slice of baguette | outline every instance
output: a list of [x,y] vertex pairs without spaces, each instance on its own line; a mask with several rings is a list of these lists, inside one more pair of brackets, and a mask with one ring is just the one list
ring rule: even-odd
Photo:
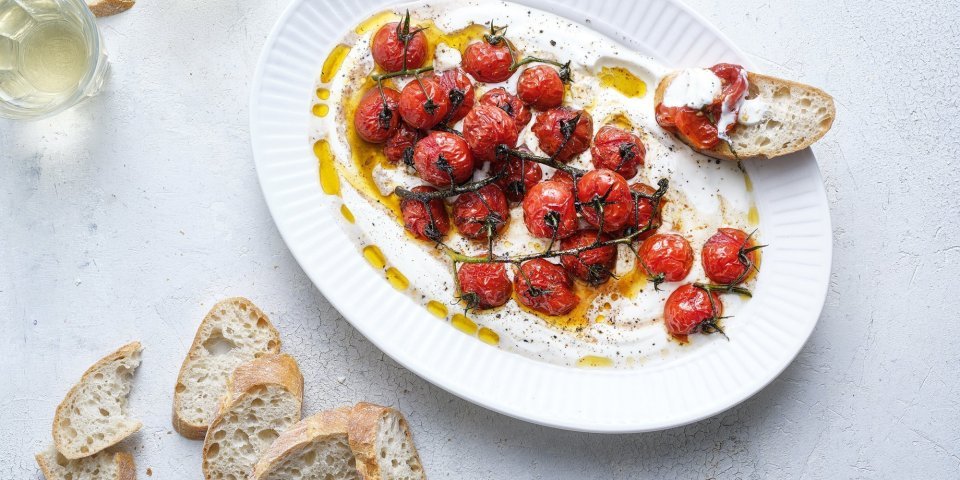
[[136,480],[136,472],[133,458],[129,453],[121,452],[102,451],[89,457],[74,460],[70,460],[61,455],[55,448],[52,447],[34,456],[46,480]]
[[[678,133],[677,137],[699,152],[712,157],[729,160],[746,159],[766,159],[786,155],[806,148],[821,138],[831,128],[836,113],[833,98],[821,89],[800,83],[755,73],[748,72],[749,89],[747,99],[759,97],[770,108],[765,119],[751,126],[737,124],[730,136],[732,146],[723,140],[714,148],[707,150],[695,148],[686,137]],[[654,105],[661,104],[666,89],[677,74],[672,72],[661,80],[655,92]]]
[[250,480],[362,480],[356,465],[356,461],[348,439],[348,424],[351,407],[341,407],[336,409],[321,412],[303,420],[282,434],[277,439],[262,456],[254,468],[254,472]]
[[93,455],[117,443],[140,429],[142,425],[140,421],[129,418],[126,411],[128,395],[131,389],[134,372],[140,364],[142,347],[139,342],[132,342],[98,361],[85,372],[79,381],[67,394],[56,410],[52,431],[56,449],[66,458],[71,460]]
[[100,17],[113,15],[127,10],[134,6],[135,2],[134,0],[87,0],[87,7],[93,12],[95,16]]
[[279,334],[267,317],[258,307],[245,298],[236,297],[223,300],[214,305],[199,326],[193,342],[181,367],[174,393],[173,408],[173,425],[176,431],[185,437],[193,439],[203,439],[209,424],[215,413],[220,399],[226,391],[227,379],[238,366],[248,361],[266,354],[278,353],[281,345]]
[[300,419],[302,404],[303,378],[295,360],[287,354],[270,354],[239,366],[227,382],[227,393],[222,399],[216,416],[210,425],[203,446],[203,472],[207,480],[239,480],[248,478],[261,455],[280,435]]
[[349,442],[356,458],[358,469],[365,480],[418,480],[426,477],[406,420],[400,412],[395,409],[368,403],[359,403],[352,408],[349,423]]

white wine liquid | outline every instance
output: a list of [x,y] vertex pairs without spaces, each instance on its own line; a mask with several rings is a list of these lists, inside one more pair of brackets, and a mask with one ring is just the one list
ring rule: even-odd
[[39,108],[56,104],[75,94],[94,60],[81,17],[67,5],[54,0],[0,0],[0,100],[24,109]]

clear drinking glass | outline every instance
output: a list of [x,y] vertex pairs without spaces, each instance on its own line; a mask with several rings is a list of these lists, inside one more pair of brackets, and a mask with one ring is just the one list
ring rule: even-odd
[[83,0],[0,0],[0,116],[12,118],[33,119],[49,116],[60,112],[99,92],[108,69],[108,64],[94,17]]

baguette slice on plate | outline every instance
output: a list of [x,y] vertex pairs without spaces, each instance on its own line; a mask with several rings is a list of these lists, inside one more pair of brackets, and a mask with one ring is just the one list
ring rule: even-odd
[[132,456],[125,452],[102,451],[89,457],[73,460],[66,459],[52,447],[34,456],[46,480],[136,480],[135,464]]
[[287,354],[271,354],[248,362],[237,368],[228,381],[226,395],[222,398],[219,409],[207,432],[203,447],[203,472],[207,480],[233,480],[249,478],[255,465],[262,454],[280,435],[300,419],[302,404],[303,378],[295,360]]
[[264,313],[250,301],[244,298],[237,297],[223,300],[214,305],[199,326],[195,338],[181,367],[174,393],[173,408],[173,427],[183,436],[193,439],[203,439],[209,424],[216,412],[219,400],[226,392],[227,379],[238,366],[263,355],[279,353],[281,343],[279,334]]
[[139,365],[142,348],[139,342],[131,342],[98,361],[85,372],[79,381],[67,394],[56,410],[52,431],[55,447],[67,459],[72,460],[93,455],[119,442],[141,428],[141,422],[129,417],[126,410],[128,395],[132,387],[133,374]]
[[[736,154],[726,141],[720,141],[716,147],[706,150],[694,147],[689,140],[679,133],[675,135],[696,151],[712,157],[729,160],[764,159],[785,155],[805,149],[818,140],[831,128],[836,113],[833,98],[821,89],[807,85],[779,78],[748,72],[749,89],[747,99],[760,98],[769,108],[768,114],[758,123],[750,126],[738,124],[729,136]],[[667,88],[677,75],[672,72],[661,80],[655,92],[654,105],[661,104]]]
[[349,423],[349,442],[357,461],[358,469],[365,480],[420,480],[426,477],[406,420],[398,410],[369,403],[359,403],[352,408]]
[[362,480],[348,438],[348,426],[351,407],[342,407],[336,409],[320,412],[301,421],[282,434],[277,439],[262,456],[254,468],[254,473],[250,480]]

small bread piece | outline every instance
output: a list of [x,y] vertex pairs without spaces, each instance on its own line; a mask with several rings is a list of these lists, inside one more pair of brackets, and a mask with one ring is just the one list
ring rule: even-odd
[[254,472],[250,480],[362,480],[356,465],[356,461],[348,439],[348,424],[351,407],[341,407],[336,409],[320,412],[301,421],[282,434],[277,439],[262,456],[254,468]]
[[348,429],[350,445],[356,458],[358,469],[365,480],[418,480],[426,477],[406,420],[398,410],[369,403],[362,402],[354,406],[351,412]]
[[279,352],[281,344],[279,334],[267,317],[257,306],[245,298],[236,297],[223,300],[214,305],[199,326],[193,342],[181,367],[174,393],[173,408],[173,425],[176,431],[185,437],[193,439],[203,439],[209,424],[216,412],[219,400],[226,392],[227,379],[239,365],[264,355]]
[[87,5],[94,15],[98,17],[110,16],[127,10],[134,6],[135,2],[134,0],[87,0]]
[[133,458],[129,453],[121,452],[102,451],[89,457],[73,460],[65,459],[55,448],[51,447],[46,450],[34,456],[46,480],[136,480],[136,472]]
[[[766,159],[785,155],[805,149],[818,140],[831,128],[836,112],[833,98],[821,89],[784,79],[748,72],[749,89],[747,99],[760,98],[769,108],[768,114],[758,123],[750,126],[737,124],[730,136],[734,152],[726,141],[721,140],[717,146],[709,150],[702,150],[695,147],[681,134],[675,135],[698,152],[712,157],[729,160],[746,159]],[[654,105],[661,104],[666,89],[677,73],[671,73],[662,79],[655,92]]]
[[99,360],[84,373],[80,380],[67,394],[56,410],[53,423],[52,433],[56,448],[64,457],[71,460],[93,455],[119,442],[141,428],[141,422],[127,417],[127,397],[131,389],[134,372],[140,364],[141,343],[132,342]]
[[226,394],[222,399],[216,416],[210,425],[203,446],[203,472],[207,480],[240,480],[248,478],[261,455],[280,435],[300,419],[302,404],[303,378],[295,360],[287,354],[272,354],[250,361],[238,367],[228,381]]

